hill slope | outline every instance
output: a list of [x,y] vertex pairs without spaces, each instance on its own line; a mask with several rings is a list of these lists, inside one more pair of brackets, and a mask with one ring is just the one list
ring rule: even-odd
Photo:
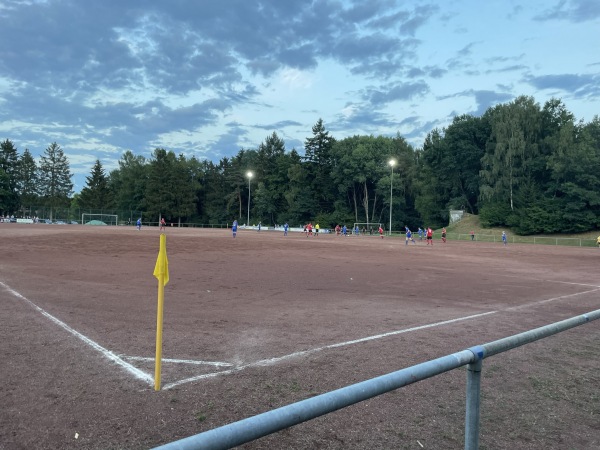
[[[472,231],[474,231],[476,235],[495,235],[500,236],[503,230],[510,234],[513,234],[509,228],[497,228],[499,227],[486,228],[482,227],[479,218],[479,216],[465,213],[459,222],[446,226],[448,233],[459,234],[468,234]],[[557,237],[568,238],[570,237],[584,239],[596,239],[600,233],[599,229],[577,234],[549,234],[535,235],[542,237]]]

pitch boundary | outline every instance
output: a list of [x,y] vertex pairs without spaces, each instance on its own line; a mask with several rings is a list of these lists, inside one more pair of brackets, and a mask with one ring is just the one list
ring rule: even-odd
[[[163,359],[162,362],[196,365],[211,365],[217,367],[230,367],[230,369],[200,375],[165,384],[162,389],[167,390],[188,383],[218,376],[231,374],[248,368],[272,365],[287,360],[305,356],[330,349],[342,347],[402,334],[492,315],[500,312],[511,311],[548,303],[555,301],[600,291],[600,286],[589,284],[566,282],[554,280],[542,280],[548,282],[594,287],[595,289],[555,297],[528,303],[514,307],[510,307],[456,318],[365,337],[292,353],[278,357],[269,358],[246,364],[235,366],[231,363],[227,362],[175,359]],[[22,300],[51,321],[95,350],[124,369],[137,379],[151,386],[155,385],[153,377],[124,360],[139,361],[151,361],[155,358],[138,356],[118,355],[97,343],[74,329],[59,319],[55,317],[0,280],[0,286],[14,296]]]

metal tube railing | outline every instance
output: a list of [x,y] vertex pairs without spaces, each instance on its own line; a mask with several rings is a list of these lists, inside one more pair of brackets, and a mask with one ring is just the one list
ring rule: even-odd
[[422,363],[298,402],[211,430],[157,447],[156,450],[228,449],[251,441],[267,435],[402,387],[447,372],[467,364],[466,414],[465,419],[465,450],[475,450],[479,447],[480,384],[483,359],[490,356],[515,348],[600,318],[600,309],[588,313],[455,353]]

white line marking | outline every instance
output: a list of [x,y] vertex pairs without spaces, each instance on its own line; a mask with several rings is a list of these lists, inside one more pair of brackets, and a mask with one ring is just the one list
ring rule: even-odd
[[599,288],[572,294],[570,294],[556,297],[527,304],[520,305],[518,306],[505,308],[504,311],[511,311],[520,309],[535,305],[539,305],[551,302],[558,300],[572,297],[593,292],[596,292],[600,290],[600,286]]
[[584,286],[600,288],[600,286],[591,284],[578,283],[572,282],[559,281],[553,280],[543,280],[543,281],[559,283],[566,284]]
[[[160,360],[164,363],[178,363],[196,365],[211,365],[219,367],[222,366],[227,367],[231,367],[235,364],[224,362],[216,362],[197,360],[191,360],[173,359],[163,358]],[[141,357],[121,355],[121,357],[128,360],[139,361],[155,361],[155,358],[147,357]]]
[[230,374],[251,367],[271,365],[289,359],[304,356],[329,349],[341,347],[386,337],[439,326],[480,317],[497,313],[499,311],[492,311],[448,320],[390,332],[349,341],[338,343],[303,351],[296,352],[279,357],[270,358],[239,366],[233,369],[201,375],[177,381],[163,386],[164,391],[182,384],[222,375]]
[[[271,365],[289,359],[307,355],[326,350],[410,332],[439,326],[494,314],[503,311],[511,311],[593,292],[600,291],[600,286],[551,280],[543,280],[561,283],[595,287],[596,289],[552,298],[498,310],[448,320],[390,332],[358,339],[293,353],[279,357],[275,357],[237,366],[231,369],[201,375],[177,381],[163,386],[165,390],[187,383],[218,376],[231,374],[251,367]],[[4,283],[0,282],[3,287],[17,297],[25,301],[48,318],[101,353],[106,357],[124,368],[136,377],[153,385],[154,378],[126,362],[118,356],[83,335],[48,313],[25,297],[12,289]],[[163,359],[164,362],[195,364],[204,364],[231,367],[231,363],[172,359]],[[153,358],[122,356],[127,359],[149,361]]]
[[43,315],[59,326],[96,350],[104,356],[117,364],[136,377],[136,378],[146,382],[152,386],[154,385],[154,381],[153,377],[147,374],[130,364],[124,361],[118,356],[101,346],[97,343],[78,332],[44,310],[22,295],[8,286],[4,283],[0,281],[1,286],[15,296],[26,302]]
[[250,367],[263,366],[277,363],[284,360],[296,357],[303,356],[328,349],[335,348],[390,336],[439,326],[455,322],[467,320],[493,314],[500,312],[517,310],[523,308],[539,305],[558,300],[577,296],[593,292],[600,290],[599,286],[595,289],[551,298],[504,309],[449,320],[386,333],[340,343],[328,345],[323,347],[297,352],[279,357],[262,360],[256,362],[238,366],[233,369],[211,373],[185,379],[179,381],[164,385],[163,389],[170,389],[182,384],[222,375],[226,375],[234,373]]

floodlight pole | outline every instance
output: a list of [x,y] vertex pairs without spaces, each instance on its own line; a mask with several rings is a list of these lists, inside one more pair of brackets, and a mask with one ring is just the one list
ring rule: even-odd
[[388,163],[391,167],[390,189],[390,220],[388,233],[390,237],[391,235],[392,223],[392,207],[393,187],[393,172],[394,166],[396,163],[395,159],[391,159]]
[[248,209],[247,222],[246,227],[249,227],[250,225],[249,216],[250,218],[250,211],[251,191],[251,179],[253,175],[253,172],[249,171],[246,174],[248,178],[248,191],[249,195],[248,202]]

